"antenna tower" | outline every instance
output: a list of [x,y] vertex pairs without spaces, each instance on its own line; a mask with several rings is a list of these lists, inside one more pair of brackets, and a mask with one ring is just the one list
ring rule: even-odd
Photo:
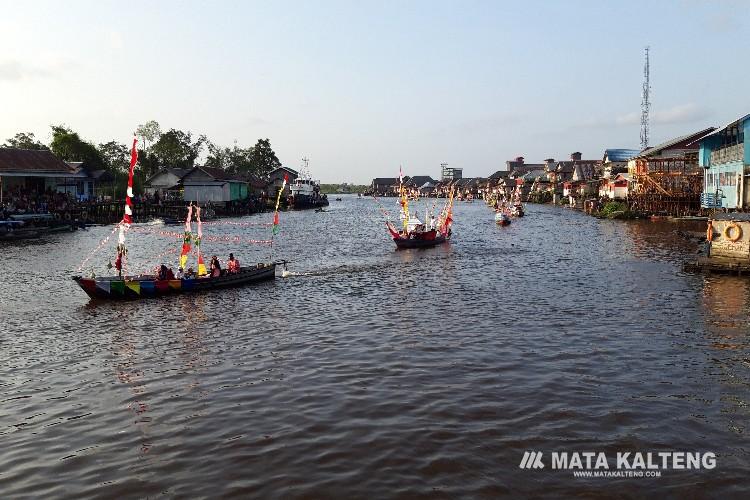
[[640,133],[641,149],[644,150],[649,146],[649,112],[651,104],[649,99],[650,83],[649,46],[646,45],[645,52],[644,79],[642,93],[642,99],[641,108],[642,112],[641,119],[641,129]]

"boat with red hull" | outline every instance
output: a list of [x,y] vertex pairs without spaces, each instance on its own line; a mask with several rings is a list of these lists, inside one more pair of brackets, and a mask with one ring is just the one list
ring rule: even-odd
[[257,282],[275,279],[277,262],[267,264],[263,263],[248,267],[241,267],[238,273],[229,273],[214,277],[207,276],[198,278],[166,279],[162,280],[155,276],[111,277],[87,278],[76,276],[72,277],[90,298],[98,299],[128,300],[177,294],[191,293],[226,288],[243,286]]
[[404,236],[403,233],[399,233],[390,225],[389,229],[393,238],[393,240],[398,248],[426,248],[433,247],[446,242],[448,238],[434,230],[428,231],[421,233],[411,233],[407,236]]

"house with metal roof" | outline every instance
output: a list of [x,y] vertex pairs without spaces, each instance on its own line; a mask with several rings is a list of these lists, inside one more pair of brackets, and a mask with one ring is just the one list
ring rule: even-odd
[[208,201],[216,203],[239,201],[248,198],[248,180],[241,175],[228,173],[222,169],[198,166],[189,170],[182,178],[183,194],[183,199],[187,201],[194,201],[198,203],[203,203]]
[[630,149],[621,149],[605,149],[602,161],[602,169],[603,177],[608,179],[615,176],[619,173],[624,173],[628,171],[628,160],[636,156],[640,153],[640,150]]
[[525,163],[524,157],[520,156],[512,160],[506,161],[506,167],[507,171],[516,173],[515,177],[518,177],[528,172],[533,170],[544,169],[545,164],[529,164]]
[[382,196],[389,195],[393,194],[393,186],[399,183],[399,178],[374,178],[371,183],[370,188],[371,193],[377,196]]
[[269,185],[268,183],[269,195],[275,196],[276,194],[283,184],[283,181],[285,174],[288,178],[287,184],[281,196],[285,198],[290,194],[289,187],[299,176],[299,172],[290,168],[281,166],[283,167],[278,167],[269,173]]
[[88,200],[93,196],[95,179],[91,177],[90,173],[81,162],[66,163],[58,158],[49,150],[36,150],[12,148],[0,148],[0,192],[8,192],[21,190],[40,194],[46,192],[65,193],[79,200]]
[[182,179],[192,169],[163,168],[147,179],[144,185],[144,189],[147,194],[153,195],[157,193],[161,195],[165,195],[169,193],[179,193],[182,189]]
[[698,158],[700,167],[704,168],[704,182],[701,197],[701,207],[706,208],[723,208],[729,210],[745,209],[750,208],[750,148],[745,147],[745,138],[750,136],[750,113],[733,121],[728,124],[701,137],[695,141],[699,148]]

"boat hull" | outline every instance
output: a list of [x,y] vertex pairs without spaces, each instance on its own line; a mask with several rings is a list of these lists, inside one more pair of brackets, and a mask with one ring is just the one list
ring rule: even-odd
[[275,279],[276,262],[250,267],[242,267],[239,273],[213,277],[167,280],[160,280],[153,277],[144,277],[122,278],[118,277],[86,278],[76,276],[72,277],[91,299],[121,300],[131,300],[169,295],[199,292],[225,288],[244,286],[256,282]]
[[416,239],[398,238],[394,237],[393,239],[398,249],[399,248],[426,248],[433,247],[446,242],[448,240],[443,236],[438,236],[433,239]]
[[329,201],[325,198],[314,198],[306,196],[291,196],[288,201],[290,208],[299,210],[317,208],[322,207],[329,206]]

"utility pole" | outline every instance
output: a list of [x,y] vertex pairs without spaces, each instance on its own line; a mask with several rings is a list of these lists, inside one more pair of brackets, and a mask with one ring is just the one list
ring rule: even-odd
[[642,112],[641,119],[641,129],[640,133],[641,149],[644,150],[649,147],[649,112],[651,104],[649,99],[650,87],[650,76],[649,53],[650,47],[646,45],[645,52],[644,79],[642,91],[642,99],[641,108]]

